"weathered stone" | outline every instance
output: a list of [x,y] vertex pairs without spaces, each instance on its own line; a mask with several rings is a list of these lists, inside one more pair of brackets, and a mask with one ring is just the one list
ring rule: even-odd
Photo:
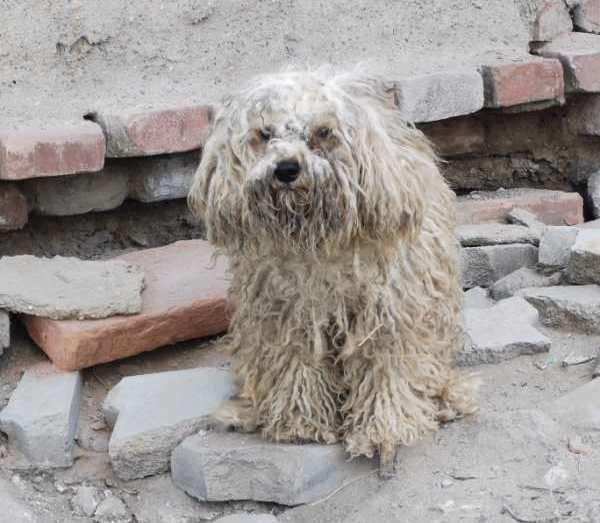
[[43,128],[11,130],[0,131],[0,179],[16,180],[39,177],[99,171],[104,163],[105,141],[100,127],[90,122],[83,122],[75,124],[66,124],[58,126]]
[[0,307],[12,311],[57,319],[66,318],[101,318],[117,314],[132,314],[140,311],[142,306],[141,295],[144,278],[143,273],[134,265],[121,261],[88,261],[57,256],[53,258],[39,258],[28,255],[0,258]]
[[483,82],[480,74],[475,70],[466,69],[466,70],[438,72],[419,76],[407,77],[394,83],[394,88],[396,95],[396,104],[403,119],[412,122],[429,122],[471,114],[481,109],[484,101],[483,90]]
[[559,284],[561,280],[561,276],[560,271],[550,275],[546,275],[531,268],[524,267],[517,270],[494,283],[490,288],[490,294],[494,300],[500,300],[511,297],[518,291],[525,288],[554,286]]
[[447,156],[447,157],[472,153],[481,151],[485,143],[485,129],[481,119],[474,117],[466,117],[464,118],[453,118],[419,125],[419,127],[433,143],[438,153],[442,156]]
[[517,225],[512,225],[493,223],[486,224],[462,225],[457,228],[457,235],[460,242],[463,247],[468,247],[505,244],[527,243],[535,245],[539,244],[539,236],[534,229]]
[[190,153],[160,157],[152,157],[127,160],[129,173],[129,198],[143,202],[152,202],[187,197],[196,170],[200,159],[198,151]]
[[142,310],[139,315],[117,316],[101,320],[77,321],[57,321],[31,316],[25,318],[26,327],[30,335],[60,369],[73,370],[123,358],[177,342],[217,334],[226,330],[229,322],[227,292],[226,261],[221,258],[214,263],[212,259],[213,249],[203,240],[181,241],[164,247],[140,251],[119,257],[121,261],[139,266],[144,272],[145,286],[142,296]]
[[578,228],[566,226],[548,226],[544,232],[540,241],[539,250],[539,264],[548,267],[564,268],[568,265],[571,254],[571,248],[575,242],[578,232]]
[[462,282],[463,288],[469,288],[477,286],[488,287],[498,280],[522,267],[531,267],[537,263],[538,255],[538,249],[532,245],[520,244],[509,244],[507,245],[500,245],[477,247],[466,247],[461,250],[461,260]]
[[538,9],[533,29],[532,41],[544,42],[553,40],[558,35],[572,31],[573,25],[569,12],[563,0],[542,0],[538,5]]
[[0,232],[11,230],[20,229],[27,223],[29,210],[27,201],[25,196],[14,183],[6,182],[0,182]]
[[256,435],[235,433],[202,432],[185,440],[173,451],[171,468],[174,483],[195,498],[205,501],[243,500],[248,499],[291,505],[311,502],[327,495],[353,476],[364,474],[372,470],[373,463],[359,458],[348,462],[342,445],[292,444],[267,442]]
[[111,494],[106,497],[98,506],[95,513],[94,520],[100,523],[128,523],[132,521],[132,515],[131,513],[123,501],[119,498]]
[[579,229],[600,229],[600,219],[596,219],[577,225],[578,230]]
[[78,421],[81,389],[81,377],[79,373],[64,373],[56,370],[52,365],[45,363],[36,366],[26,371],[11,397],[7,406],[0,413],[0,430],[8,434],[10,440],[25,456],[33,465],[41,467],[69,467],[73,461],[72,450]]
[[509,213],[515,208],[520,208],[535,214],[542,223],[550,225],[573,225],[583,222],[583,199],[579,194],[541,189],[510,189],[491,192],[474,192],[466,196],[459,196],[457,210],[459,224],[472,224],[504,221]]
[[108,424],[114,427],[109,445],[109,453],[114,471],[120,478],[128,480],[169,471],[171,451],[185,438],[207,426],[210,416],[222,401],[232,394],[230,373],[224,370],[213,368],[194,369],[143,375],[124,378],[108,395],[102,408]]
[[573,14],[573,20],[577,28],[586,32],[600,34],[600,0],[582,0],[575,8]]
[[129,497],[128,505],[139,523],[191,523],[212,520],[220,513],[220,507],[215,504],[199,503],[174,485],[169,473],[163,475],[145,478],[143,484],[137,496]]
[[208,117],[209,109],[205,106],[185,106],[176,108],[134,111],[122,113],[115,113],[108,111],[100,111],[91,113],[89,117],[100,125],[106,136],[106,156],[110,158],[153,155],[187,151],[200,148],[208,134]]
[[552,402],[546,410],[552,417],[569,426],[581,430],[589,430],[600,431],[600,379],[594,379]]
[[75,496],[71,500],[71,506],[76,514],[90,517],[94,515],[97,507],[102,499],[101,492],[97,489],[90,486],[81,486],[77,488]]
[[535,233],[540,239],[545,229],[546,225],[538,219],[536,215],[524,209],[517,208],[513,208],[506,216],[507,221],[510,223],[527,227],[534,230]]
[[600,171],[597,171],[590,176],[587,181],[587,195],[589,199],[592,212],[595,218],[600,218]]
[[556,59],[547,60],[531,57],[525,61],[495,64],[482,66],[482,73],[484,81],[485,95],[485,106],[499,108],[550,100],[560,102],[564,102],[564,83],[561,63]]
[[3,352],[3,349],[9,347],[10,343],[10,319],[9,314],[4,311],[0,310],[0,356]]
[[491,308],[481,309],[468,309],[464,311],[463,316],[465,339],[464,350],[456,357],[460,365],[471,365],[483,363],[495,363],[522,355],[549,351],[552,342],[534,327],[538,320],[538,314],[535,308],[519,297],[514,297],[502,301]]
[[487,308],[491,307],[495,305],[495,301],[489,297],[488,290],[481,287],[475,287],[470,289],[464,293],[463,307],[464,309],[471,308]]
[[102,171],[98,173],[85,174],[29,180],[24,185],[32,210],[44,215],[65,216],[83,214],[89,212],[112,210],[120,206],[126,198],[128,193],[128,178],[121,173],[116,173]]
[[571,329],[575,331],[590,333],[600,333],[600,286],[594,285],[584,285],[582,286],[559,286],[521,290],[517,294],[523,297],[538,310],[542,323],[547,326],[557,328]]
[[572,247],[566,273],[568,281],[575,284],[600,284],[600,231],[593,229],[582,229],[578,231],[576,239]]
[[274,516],[270,514],[255,514],[239,513],[237,514],[233,514],[219,519],[214,523],[277,523],[278,519]]
[[0,477],[0,497],[1,517],[3,522],[10,523],[38,523],[41,521],[39,517],[24,501],[20,499],[15,490],[10,482]]
[[589,34],[573,32],[562,35],[541,47],[537,52],[542,56],[560,59],[565,73],[565,92],[600,92],[600,36]]

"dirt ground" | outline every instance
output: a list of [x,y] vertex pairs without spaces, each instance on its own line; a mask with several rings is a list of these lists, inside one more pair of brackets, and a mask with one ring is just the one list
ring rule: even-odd
[[[41,471],[27,469],[26,464],[4,447],[0,461],[0,478],[12,483],[20,498],[37,513],[40,523],[89,521],[74,515],[70,503],[76,487],[83,484],[111,491],[124,501],[140,522],[195,522],[213,519],[219,515],[239,511],[276,513],[283,522],[311,523],[457,522],[462,521],[495,522],[600,522],[600,434],[579,432],[555,424],[544,412],[551,401],[590,380],[591,364],[562,368],[559,363],[567,354],[593,350],[600,345],[600,336],[577,335],[543,329],[554,340],[550,355],[525,356],[496,365],[483,365],[472,369],[482,378],[480,411],[477,415],[451,424],[412,447],[401,449],[398,474],[395,479],[383,483],[374,475],[353,480],[341,490],[318,502],[294,508],[249,502],[227,503],[200,503],[177,491],[167,475],[124,483],[113,475],[107,455],[109,432],[102,420],[101,405],[108,390],[124,376],[195,367],[227,365],[226,357],[218,349],[218,340],[199,340],[173,346],[124,360],[85,370],[82,406],[74,466],[65,470]],[[11,346],[0,359],[0,408],[5,404],[24,370],[45,357],[29,339],[23,329],[18,326]],[[579,448],[569,449],[569,441],[578,441]]]

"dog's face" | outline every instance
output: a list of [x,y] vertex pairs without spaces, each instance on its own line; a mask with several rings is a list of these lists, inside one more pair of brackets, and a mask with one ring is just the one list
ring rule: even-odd
[[237,253],[251,248],[259,253],[307,253],[338,252],[357,241],[380,242],[397,241],[400,236],[412,236],[420,226],[423,209],[423,176],[427,177],[427,169],[435,168],[431,151],[421,134],[402,123],[376,82],[343,76],[324,79],[315,74],[288,73],[260,78],[223,105],[216,115],[212,134],[203,152],[203,157],[190,194],[190,205],[204,219],[209,239],[216,245]]

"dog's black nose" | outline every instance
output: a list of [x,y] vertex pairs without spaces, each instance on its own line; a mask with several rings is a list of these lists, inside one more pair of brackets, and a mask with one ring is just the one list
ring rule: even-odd
[[296,180],[300,173],[300,165],[297,161],[293,160],[285,160],[287,161],[282,161],[277,164],[274,172],[274,176],[281,182],[288,184],[292,183]]

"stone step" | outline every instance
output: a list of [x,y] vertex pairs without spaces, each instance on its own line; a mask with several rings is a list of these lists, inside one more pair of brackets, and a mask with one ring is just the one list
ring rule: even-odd
[[109,443],[109,454],[114,471],[121,479],[130,480],[169,471],[171,452],[183,439],[208,426],[210,416],[221,403],[232,395],[231,377],[228,371],[215,368],[199,368],[134,376],[124,378],[110,391],[103,404],[103,410],[107,423],[114,428]]
[[49,363],[44,363],[27,370],[12,395],[7,406],[0,413],[0,430],[8,434],[10,443],[16,446],[33,465],[40,467],[66,467],[71,465],[73,461],[72,451],[78,422],[81,391],[81,375],[77,372],[62,373]]
[[459,224],[473,224],[493,222],[502,222],[506,220],[511,210],[518,208],[534,213],[540,221],[548,225],[572,225],[583,223],[583,199],[579,194],[559,191],[540,189],[509,189],[491,192],[479,191],[458,197],[457,204],[457,216]]
[[457,226],[457,236],[462,246],[467,247],[508,244],[525,243],[538,245],[540,237],[536,230],[531,228],[519,225],[492,223],[487,224],[463,225]]
[[24,320],[29,334],[59,368],[67,370],[74,370],[130,356],[178,342],[217,334],[225,331],[228,325],[226,262],[220,258],[213,264],[213,249],[203,240],[191,240],[178,242],[164,247],[139,251],[121,256],[117,258],[139,266],[145,275],[145,288],[142,294],[142,311],[138,314],[127,316],[114,316],[106,319],[78,321],[70,320],[58,321],[40,317],[26,316]]

